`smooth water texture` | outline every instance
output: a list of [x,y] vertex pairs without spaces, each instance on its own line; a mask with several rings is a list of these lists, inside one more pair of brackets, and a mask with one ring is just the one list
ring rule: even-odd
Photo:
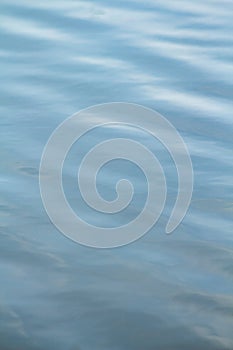
[[[186,1],[182,0],[108,1],[29,1],[1,0],[0,8],[1,112],[0,233],[0,348],[6,350],[39,350],[46,349],[69,350],[183,350],[190,349],[233,350],[233,244],[232,235],[233,201],[232,196],[233,168],[232,143],[233,127],[233,47],[232,22],[233,4],[231,0]],[[123,129],[102,129],[82,140],[78,148],[83,155],[94,143],[122,134],[129,135],[153,149],[162,163],[168,182],[168,197],[166,208],[157,225],[142,238],[130,245],[115,249],[101,250],[84,247],[69,240],[57,231],[46,214],[40,196],[38,178],[40,159],[44,146],[53,130],[65,119],[82,108],[113,101],[138,103],[156,110],[167,118],[179,131],[187,144],[194,167],[194,190],[191,205],[185,219],[172,235],[166,237],[164,229],[177,193],[177,181],[175,168],[165,150],[146,135]],[[70,202],[86,221],[101,225],[112,226],[125,223],[141,210],[145,195],[144,175],[133,164],[112,162],[98,174],[99,191],[105,199],[114,200],[116,180],[129,176],[135,188],[134,201],[126,214],[107,217],[94,214],[77,197],[77,154],[74,148],[68,156],[64,169],[64,189]]]

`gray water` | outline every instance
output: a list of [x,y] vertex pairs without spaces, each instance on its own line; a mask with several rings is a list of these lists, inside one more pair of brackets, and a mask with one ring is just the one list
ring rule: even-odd
[[[233,4],[231,0],[181,1],[176,0],[114,1],[30,1],[0,0],[1,115],[0,232],[0,350],[38,349],[77,350],[166,350],[207,349],[216,350],[233,349],[233,239],[232,158],[233,106],[232,100],[233,70],[233,47],[232,22]],[[66,118],[81,109],[95,104],[118,101],[138,103],[156,110],[165,116],[179,131],[187,144],[194,167],[194,189],[192,201],[185,219],[172,235],[165,235],[164,230],[176,192],[177,182],[175,168],[170,165],[170,157],[157,145],[150,145],[158,150],[168,179],[168,204],[157,225],[138,241],[120,248],[100,250],[84,247],[67,239],[52,225],[43,207],[39,192],[38,175],[40,159],[44,146],[53,130]],[[134,176],[135,194],[133,208],[139,210],[144,199],[143,175],[132,168],[114,164],[100,175],[100,190],[107,199],[114,197],[114,174],[122,171]],[[77,166],[71,153],[65,169],[64,186],[72,204],[79,206],[74,190]],[[107,138],[121,130],[101,130],[91,138],[92,142]],[[102,223],[110,226],[129,218],[117,216]],[[80,211],[86,220],[94,218],[89,210],[81,205]],[[150,144],[144,134],[136,137]],[[87,149],[91,145],[85,140],[82,149]]]

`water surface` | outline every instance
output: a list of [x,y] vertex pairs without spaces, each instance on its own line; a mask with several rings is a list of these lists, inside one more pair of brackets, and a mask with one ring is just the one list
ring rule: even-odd
[[[232,265],[233,253],[232,144],[233,121],[232,85],[233,70],[232,1],[225,0],[189,1],[180,0],[152,1],[79,1],[65,0],[32,2],[28,1],[2,0],[0,5],[1,115],[0,230],[1,234],[0,255],[0,343],[3,350],[37,349],[78,350],[145,350],[192,349],[231,350],[233,346],[233,274]],[[170,156],[144,135],[135,136],[158,152],[168,179],[168,205],[158,224],[146,235],[135,243],[118,249],[98,250],[83,247],[67,239],[56,230],[44,211],[39,193],[38,176],[40,157],[49,135],[66,117],[90,105],[114,101],[133,102],[155,109],[166,117],[179,131],[187,144],[193,161],[195,180],[193,197],[189,211],[179,228],[169,237],[163,233],[176,192],[177,180],[174,166],[170,166]],[[135,186],[134,210],[139,210],[144,197],[143,175],[132,168],[114,163],[100,175],[100,192],[108,199],[112,199],[115,180],[122,169],[131,176]],[[75,155],[71,153],[65,168],[64,187],[71,202],[78,207],[84,218],[99,221],[74,196],[76,170]],[[83,142],[82,150],[88,149],[91,143],[115,135],[119,130],[102,130]],[[126,220],[130,216],[117,216],[104,222],[110,226]]]

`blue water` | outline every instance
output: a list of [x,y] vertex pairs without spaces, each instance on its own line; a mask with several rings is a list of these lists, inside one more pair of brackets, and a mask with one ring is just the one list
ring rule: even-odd
[[[233,4],[231,0],[186,1],[182,0],[108,1],[29,1],[1,0],[0,8],[1,114],[0,233],[0,348],[4,350],[38,349],[77,350],[182,350],[190,349],[233,350],[233,204],[232,193],[233,171],[233,62]],[[141,239],[130,245],[115,249],[101,250],[84,247],[69,240],[57,231],[46,214],[40,196],[38,178],[40,158],[45,144],[52,131],[66,118],[81,109],[96,104],[113,101],[133,102],[155,109],[167,118],[179,131],[187,144],[194,167],[194,190],[191,205],[185,219],[172,235],[166,236],[163,231],[170,213],[165,211],[157,225]],[[176,172],[169,164],[169,157],[160,153],[169,179],[168,191],[171,205],[176,195]],[[68,196],[72,197],[74,182],[66,181],[76,176],[76,165],[71,156],[65,175]],[[119,171],[114,162],[113,168],[102,173],[102,180],[107,188],[103,195],[112,197],[110,174]],[[134,185],[144,194],[142,174],[134,173]],[[140,208],[143,195],[135,198],[135,208]],[[82,208],[84,218],[88,219],[88,209]]]

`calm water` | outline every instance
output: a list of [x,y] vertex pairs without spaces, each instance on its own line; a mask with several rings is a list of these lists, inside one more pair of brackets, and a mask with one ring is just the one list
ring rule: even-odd
[[[29,1],[1,0],[0,10],[1,108],[0,218],[1,243],[0,248],[0,348],[4,350],[50,349],[67,350],[167,350],[206,349],[216,350],[233,349],[233,224],[232,174],[233,92],[233,23],[232,18],[233,4],[231,0],[186,1],[182,0],[108,1]],[[41,153],[50,134],[65,118],[79,110],[94,104],[113,101],[136,102],[156,110],[168,118],[180,132],[187,144],[193,161],[195,180],[193,198],[188,214],[173,235],[165,236],[164,229],[176,192],[177,182],[175,168],[171,167],[169,156],[155,144],[150,146],[158,150],[167,176],[169,197],[167,207],[158,224],[144,237],[131,245],[111,250],[99,250],[83,247],[67,239],[53,227],[43,208],[39,193],[38,172]],[[135,193],[134,210],[140,208],[144,193],[143,176],[132,169],[114,164],[102,173],[103,195],[112,197],[115,180],[110,174],[118,174],[122,169],[130,175],[134,174]],[[79,205],[74,190],[77,164],[71,153],[65,168],[64,185],[67,195],[74,205]],[[90,138],[91,142],[107,138],[120,130],[103,130]],[[116,216],[105,223],[111,225],[128,218]],[[85,219],[93,218],[88,209],[80,208]],[[150,144],[144,135],[136,135],[141,141]],[[91,145],[85,140],[82,149]]]

